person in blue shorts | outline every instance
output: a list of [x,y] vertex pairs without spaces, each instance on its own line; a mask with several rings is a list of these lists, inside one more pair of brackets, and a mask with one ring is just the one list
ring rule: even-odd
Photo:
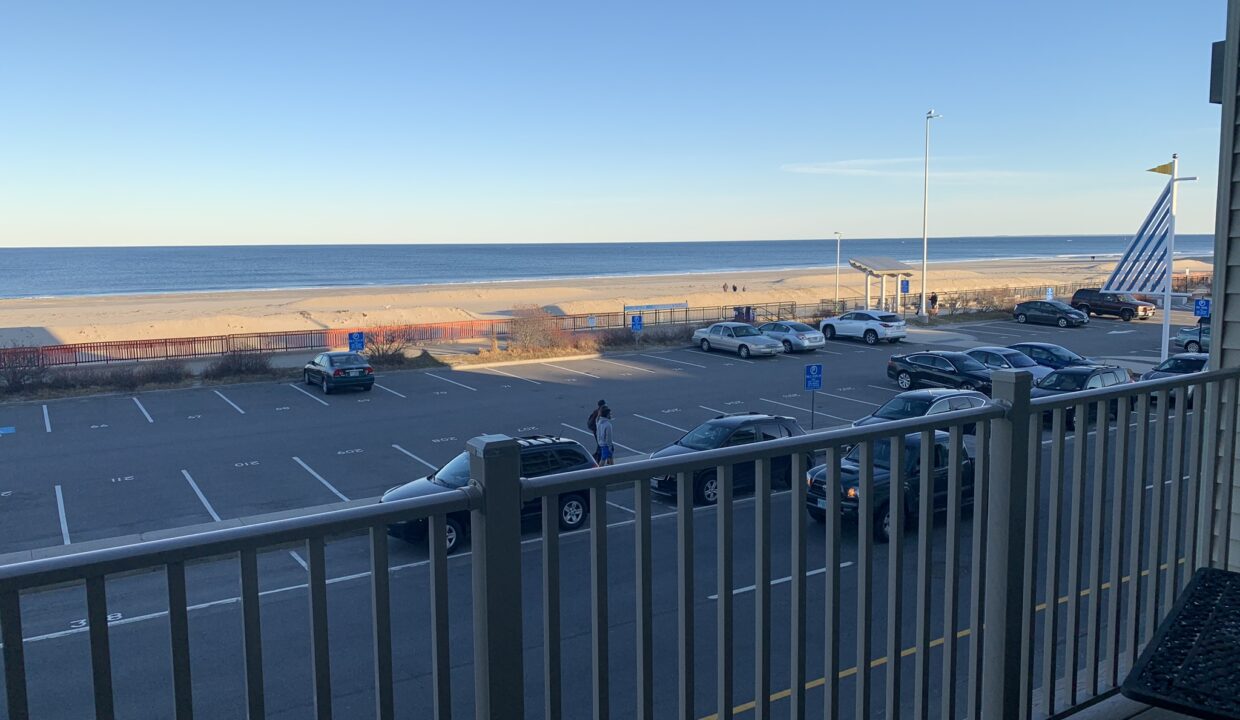
[[604,406],[600,410],[596,425],[596,438],[599,448],[599,461],[601,466],[614,465],[614,452],[612,432],[611,408]]

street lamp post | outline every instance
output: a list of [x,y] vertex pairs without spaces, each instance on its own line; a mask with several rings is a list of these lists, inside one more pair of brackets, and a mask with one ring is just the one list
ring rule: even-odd
[[840,312],[840,307],[839,303],[840,299],[839,289],[840,275],[840,249],[841,233],[837,231],[834,234],[836,238],[836,254],[835,277],[835,307],[834,312]]
[[921,290],[919,315],[923,318],[927,316],[928,231],[927,227],[928,211],[928,176],[930,132],[930,120],[943,117],[930,109],[925,116],[925,144],[923,198],[923,250],[921,276]]

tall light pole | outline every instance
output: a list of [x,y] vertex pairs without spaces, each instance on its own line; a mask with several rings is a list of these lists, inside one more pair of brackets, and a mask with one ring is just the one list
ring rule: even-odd
[[839,302],[840,298],[839,292],[840,272],[840,249],[841,233],[837,231],[834,234],[836,238],[836,255],[835,278],[835,311],[837,314],[840,310]]
[[923,201],[923,251],[921,275],[921,290],[919,315],[923,318],[927,316],[928,231],[927,227],[928,211],[928,176],[930,132],[930,120],[943,117],[931,109],[925,114],[925,147]]

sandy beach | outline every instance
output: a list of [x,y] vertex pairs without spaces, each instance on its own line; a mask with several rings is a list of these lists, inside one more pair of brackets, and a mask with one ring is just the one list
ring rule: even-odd
[[[779,301],[814,303],[834,296],[835,274],[834,268],[797,271],[655,276],[573,280],[502,282],[477,284],[235,292],[0,300],[0,345],[38,345],[384,325],[440,322],[505,316],[516,306],[535,305],[564,313],[618,311],[626,304],[687,302],[692,306],[729,305]],[[931,291],[1045,285],[1104,280],[1113,263],[1084,260],[1008,260],[931,264],[928,283]],[[864,275],[845,266],[840,271],[841,297],[864,295]],[[1175,262],[1175,272],[1211,270],[1209,262],[1186,260]],[[911,279],[911,292],[919,293],[919,279]],[[745,292],[730,292],[733,283]]]

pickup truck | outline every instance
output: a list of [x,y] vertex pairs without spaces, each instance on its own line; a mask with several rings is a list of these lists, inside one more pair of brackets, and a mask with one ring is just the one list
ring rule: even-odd
[[1152,318],[1155,313],[1155,306],[1151,303],[1137,300],[1130,295],[1119,293],[1103,293],[1097,288],[1077,290],[1072,297],[1071,306],[1087,315],[1112,315],[1120,318],[1126,322],[1131,320]]

